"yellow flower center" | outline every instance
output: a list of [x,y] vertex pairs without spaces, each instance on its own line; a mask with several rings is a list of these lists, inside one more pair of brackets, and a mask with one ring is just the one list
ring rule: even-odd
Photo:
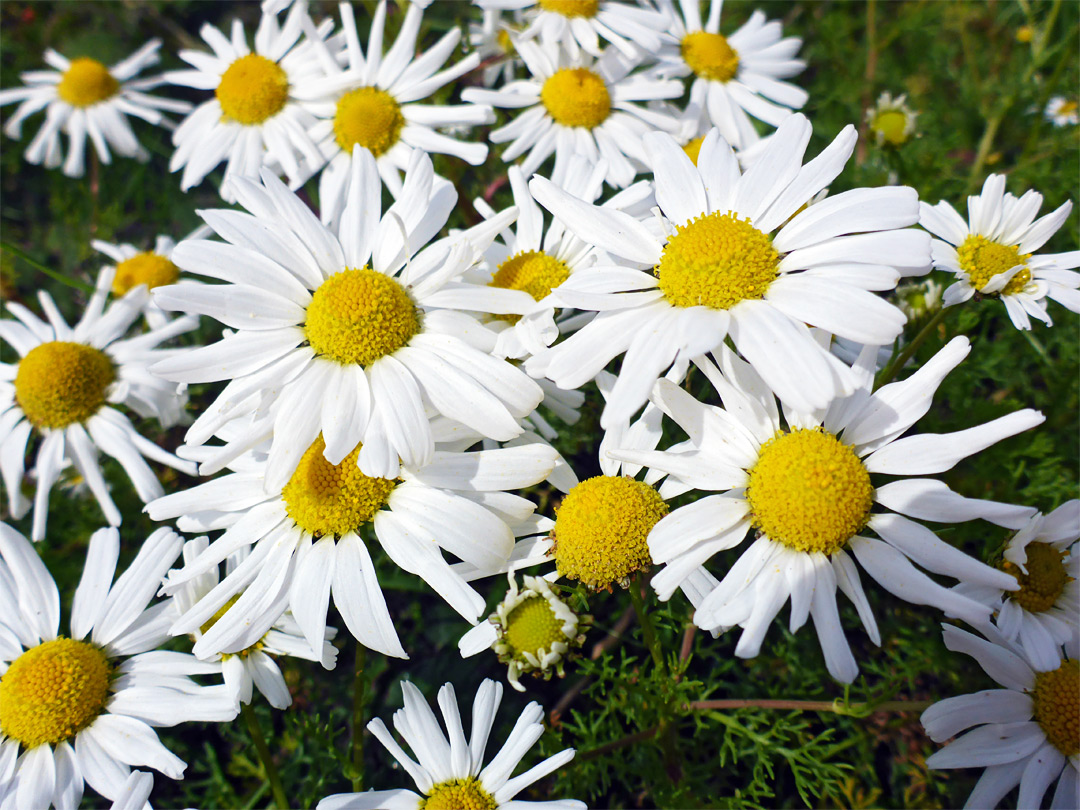
[[684,151],[694,164],[696,166],[698,162],[698,159],[701,147],[705,137],[706,136],[702,135],[689,141],[689,142],[682,147]]
[[1054,671],[1037,673],[1033,697],[1034,709],[1034,718],[1044,732],[1048,741],[1067,757],[1076,757],[1080,751],[1080,664],[1075,660],[1066,660]]
[[284,70],[275,62],[259,54],[248,54],[234,61],[225,71],[215,92],[225,117],[244,125],[257,125],[279,113],[287,102],[289,90],[288,78]]
[[102,651],[88,643],[67,638],[57,638],[27,650],[14,660],[0,680],[0,731],[30,749],[42,744],[56,744],[69,740],[92,723],[103,711],[108,692],[110,669],[107,658]]
[[486,791],[474,776],[458,779],[453,779],[436,784],[431,788],[426,797],[418,805],[419,810],[497,810],[498,805],[493,796]]
[[83,57],[72,60],[57,86],[57,93],[62,100],[75,107],[88,107],[114,96],[119,90],[120,84],[111,74],[105,65],[95,59]]
[[736,75],[739,65],[739,55],[729,44],[727,38],[720,34],[709,33],[704,31],[698,31],[687,34],[681,42],[681,51],[683,58],[696,75],[703,78],[723,82],[727,82]]
[[870,516],[873,492],[868,471],[851,448],[823,429],[797,429],[787,434],[781,430],[761,448],[757,462],[750,471],[746,494],[751,510],[753,525],[771,539],[800,551],[833,554],[865,526]]
[[505,28],[500,28],[496,34],[496,41],[499,47],[503,52],[507,56],[513,55],[516,51],[509,31]]
[[[492,287],[520,290],[528,293],[534,300],[539,301],[549,295],[553,288],[563,283],[569,277],[570,271],[566,264],[542,251],[523,251],[510,257],[500,264],[490,283]],[[511,314],[496,316],[515,324],[521,316]]]
[[389,150],[398,140],[405,121],[399,104],[390,94],[375,87],[368,86],[355,89],[347,93],[338,101],[334,121],[334,127],[337,143],[343,151],[351,154],[353,145],[357,144],[368,149],[377,157]]
[[328,536],[338,537],[357,530],[371,520],[388,499],[397,482],[395,480],[368,476],[362,473],[357,464],[360,444],[336,466],[324,458],[325,443],[321,434],[304,454],[282,493],[288,515],[301,528],[317,537]]
[[598,10],[599,0],[539,0],[539,4],[543,10],[559,14],[569,18],[579,17],[586,18],[591,18],[595,16]]
[[647,543],[647,536],[655,524],[668,513],[668,506],[652,486],[630,478],[601,475],[579,483],[567,495],[557,511],[554,554],[559,574],[579,580],[592,589],[610,588],[613,583],[625,583],[632,572],[647,568],[651,561]]
[[368,267],[360,269],[346,269],[326,279],[314,293],[306,312],[305,335],[315,352],[343,365],[356,364],[366,366],[404,346],[421,328],[414,302],[399,282]]
[[97,412],[105,402],[108,388],[116,376],[113,363],[102,351],[80,343],[55,341],[36,345],[18,364],[15,381],[15,398],[30,422],[38,428],[63,428],[72,423],[84,421]]
[[[1019,254],[1018,246],[1008,246],[991,241],[980,235],[973,234],[968,236],[957,249],[960,267],[969,275],[970,282],[976,290],[980,289],[995,276],[1027,261],[1031,254]],[[1031,271],[1026,266],[1015,275],[997,295],[1012,295],[1021,292],[1031,279]]]
[[870,127],[876,132],[880,134],[883,140],[890,145],[899,146],[908,141],[907,130],[908,117],[902,110],[888,109],[875,115]]
[[1004,560],[1000,565],[1000,569],[1014,575],[1021,590],[1008,593],[1007,596],[1029,612],[1043,612],[1054,606],[1068,582],[1073,578],[1068,576],[1062,560],[1065,555],[1049,544],[1033,542],[1026,547],[1027,557],[1026,566],[1028,573],[1024,574],[1016,564]]
[[179,277],[179,269],[168,258],[152,252],[142,252],[118,264],[112,284],[112,292],[120,297],[139,285],[146,285],[148,289],[176,283]]
[[[204,635],[224,616],[226,612],[236,604],[242,593],[233,596],[204,623],[200,627],[200,633]],[[254,652],[260,650],[265,646],[264,641],[265,636],[250,647],[234,653],[221,653],[222,660],[236,656],[244,659]]]
[[511,610],[506,619],[505,640],[513,649],[513,657],[522,658],[521,653],[528,652],[540,658],[540,651],[549,649],[553,643],[567,640],[563,632],[563,623],[556,615],[548,599],[534,594]]
[[557,71],[545,81],[540,94],[541,101],[553,119],[562,126],[593,128],[598,126],[608,118],[611,110],[611,97],[605,82],[599,74],[587,68],[564,68]]
[[1078,101],[1066,101],[1062,103],[1057,112],[1058,116],[1067,116],[1076,113],[1078,109]]
[[672,306],[687,307],[703,305],[711,308],[725,310],[744,300],[762,298],[778,272],[779,254],[773,247],[769,237],[732,213],[722,214],[717,212],[698,217],[677,228],[665,247],[656,271],[660,288]]

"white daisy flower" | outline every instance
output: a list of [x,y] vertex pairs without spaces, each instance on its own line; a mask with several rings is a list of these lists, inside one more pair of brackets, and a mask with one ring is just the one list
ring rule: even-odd
[[[1018,587],[1014,577],[971,558],[910,518],[950,524],[980,518],[1015,529],[1033,514],[1030,508],[961,497],[939,481],[918,476],[944,472],[969,455],[1043,422],[1042,414],[1026,409],[957,433],[901,436],[929,409],[933,395],[943,378],[970,352],[969,340],[958,336],[907,380],[892,383],[871,394],[876,346],[866,347],[854,369],[860,381],[856,393],[813,410],[786,407],[782,415],[764,380],[725,346],[713,355],[720,367],[702,355],[694,360],[721,397],[725,410],[701,403],[669,380],[658,382],[654,400],[689,436],[694,448],[677,452],[608,451],[611,455],[678,476],[680,486],[714,493],[676,510],[656,524],[647,540],[653,561],[666,567],[651,579],[661,599],[667,600],[686,575],[718,552],[739,545],[751,528],[757,539],[695,610],[694,623],[706,630],[744,627],[735,652],[740,657],[756,657],[771,622],[790,597],[792,633],[812,617],[829,672],[842,682],[851,682],[859,671],[841,626],[835,597],[837,586],[852,601],[873,643],[880,644],[880,636],[849,551],[875,580],[891,593],[914,604],[928,604],[973,623],[987,618],[991,608],[940,586],[911,564],[965,581],[1013,591]],[[878,474],[899,479],[883,484],[874,480]],[[660,491],[671,495],[670,481]],[[865,536],[867,528],[882,539]]]
[[610,0],[474,0],[475,4],[486,11],[512,11],[523,13],[527,25],[520,38],[527,40],[538,36],[544,45],[564,48],[571,57],[576,59],[582,51],[597,57],[601,55],[600,39],[605,40],[626,57],[632,59],[653,55],[661,48],[662,33],[671,23],[671,12],[658,10],[649,3],[632,4]]
[[907,106],[905,93],[894,98],[887,90],[880,95],[875,105],[866,111],[866,121],[871,134],[878,146],[887,145],[893,147],[899,147],[908,141],[915,133],[918,113]]
[[0,321],[0,336],[16,350],[20,359],[13,364],[0,363],[0,467],[12,516],[19,520],[32,506],[22,492],[25,452],[32,432],[42,437],[33,469],[36,478],[32,538],[37,542],[45,537],[50,492],[66,463],[73,463],[99,503],[110,526],[121,525],[121,515],[111,497],[98,460],[99,451],[118,460],[144,503],[163,494],[162,486],[143,456],[192,475],[196,468],[141,436],[126,415],[112,405],[123,405],[144,418],[156,418],[165,428],[180,421],[187,399],[174,385],[149,373],[148,365],[173,355],[177,350],[156,348],[164,341],[197,328],[198,318],[181,317],[145,334],[126,339],[122,337],[140,316],[149,292],[142,286],[105,306],[112,274],[103,272],[78,324],[69,327],[50,295],[42,290],[37,296],[48,321],[42,321],[19,303],[7,302],[7,310],[19,320]]
[[[229,285],[186,285],[158,288],[153,295],[161,308],[210,315],[235,330],[221,341],[154,366],[154,373],[179,382],[232,381],[186,434],[189,444],[200,445],[224,422],[258,409],[260,419],[233,457],[273,434],[267,474],[268,491],[280,490],[319,433],[325,436],[327,461],[336,465],[361,442],[360,467],[368,475],[395,478],[400,461],[414,469],[432,460],[434,447],[426,406],[502,442],[523,432],[518,420],[532,412],[543,396],[539,387],[521,371],[471,345],[472,335],[487,331],[465,312],[514,312],[504,307],[510,291],[457,283],[457,279],[517,212],[424,247],[444,224],[457,199],[452,185],[435,181],[430,157],[416,149],[401,195],[380,220],[381,185],[373,156],[365,149],[354,150],[350,195],[335,237],[300,200],[267,171],[261,186],[239,178],[235,186],[241,202],[252,214],[225,210],[200,212],[204,220],[229,243],[194,240],[178,244],[172,259],[184,270],[225,280]],[[221,465],[202,468],[206,475]]]
[[[45,121],[23,155],[28,162],[54,168],[63,164],[63,173],[70,177],[83,176],[86,139],[90,139],[101,162],[108,165],[111,161],[110,147],[119,155],[145,161],[149,156],[132,131],[127,116],[139,118],[156,125],[172,126],[160,111],[183,113],[192,109],[189,103],[166,99],[144,92],[165,83],[163,77],[135,79],[138,73],[159,61],[160,39],[150,41],[130,56],[110,67],[88,56],[70,60],[51,49],[45,50],[44,59],[54,70],[31,71],[20,75],[29,86],[0,91],[0,106],[18,101],[20,105],[5,127],[7,136],[19,139],[23,120],[45,108]],[[68,134],[69,146],[66,160],[62,154],[60,133]]]
[[344,69],[318,38],[310,39],[318,54],[320,70],[298,86],[296,91],[318,120],[309,130],[327,163],[320,177],[320,204],[323,223],[335,224],[348,199],[352,152],[357,145],[373,153],[383,182],[396,198],[403,191],[400,173],[408,167],[413,150],[452,155],[477,166],[487,158],[487,144],[461,141],[435,130],[448,127],[471,127],[495,121],[490,105],[418,104],[480,64],[480,55],[474,52],[447,68],[440,70],[459,42],[462,30],[453,27],[434,45],[417,56],[416,43],[423,14],[421,7],[410,2],[395,42],[383,53],[386,1],[382,0],[375,10],[366,54],[362,51],[351,3],[341,3],[340,10],[346,43]]
[[1080,312],[1080,274],[1074,271],[1080,264],[1080,251],[1052,254],[1034,255],[1062,226],[1073,208],[1069,200],[1052,212],[1036,219],[1044,197],[1032,189],[1019,198],[1005,191],[1005,176],[989,175],[980,195],[968,197],[968,223],[945,200],[934,206],[920,202],[920,224],[940,239],[932,240],[934,268],[952,272],[958,280],[944,292],[944,306],[953,306],[967,301],[976,295],[1000,297],[1015,328],[1025,330],[1031,329],[1030,316],[1052,325],[1052,321],[1046,310],[1045,298],[1052,298],[1073,312]]
[[555,674],[563,678],[565,661],[571,651],[580,648],[584,640],[585,625],[569,605],[557,596],[545,578],[525,575],[523,579],[524,588],[519,589],[515,575],[509,573],[509,591],[488,620],[475,626],[458,641],[462,657],[469,657],[493,648],[502,663],[508,666],[508,681],[515,690],[522,692],[526,690],[520,681],[520,675],[530,673],[548,680]]
[[[748,148],[760,138],[751,118],[777,128],[795,110],[802,108],[808,98],[806,91],[784,80],[802,72],[806,62],[795,57],[803,41],[795,37],[783,38],[780,21],[768,21],[763,11],[755,11],[746,23],[728,37],[720,33],[721,0],[710,0],[708,19],[702,24],[699,0],[681,0],[682,15],[672,12],[672,23],[664,46],[656,55],[659,63],[654,70],[660,76],[695,76],[690,89],[690,105],[702,111],[735,150]],[[661,6],[672,9],[672,0],[661,0]]]
[[497,90],[466,88],[461,95],[464,100],[504,108],[521,110],[512,122],[489,133],[492,143],[511,142],[501,155],[507,163],[528,152],[520,168],[527,178],[555,153],[554,176],[565,176],[567,164],[574,155],[582,155],[593,165],[603,158],[609,164],[605,182],[616,187],[626,187],[647,164],[641,141],[643,134],[658,129],[674,131],[679,123],[669,115],[647,109],[636,102],[679,97],[683,91],[681,82],[649,79],[639,74],[629,75],[636,64],[611,48],[595,60],[586,54],[572,59],[559,46],[514,38],[514,44],[530,72],[530,78],[512,82]]
[[482,83],[487,87],[510,82],[515,79],[518,68],[523,64],[514,47],[511,37],[511,31],[520,33],[520,26],[506,23],[502,18],[502,11],[493,9],[484,9],[480,23],[470,22],[468,38],[471,48],[477,52],[480,62]]
[[181,188],[185,191],[200,183],[221,161],[228,161],[219,193],[228,203],[236,200],[231,180],[236,177],[256,177],[263,165],[285,174],[293,188],[300,186],[323,161],[317,145],[306,132],[316,121],[296,97],[296,88],[320,70],[311,48],[297,47],[307,15],[307,2],[293,3],[283,25],[279,26],[276,13],[263,13],[255,35],[255,51],[251,52],[242,22],[234,19],[230,38],[208,22],[201,27],[200,35],[214,53],[191,50],[180,51],[178,56],[194,69],[165,72],[165,79],[175,85],[214,91],[214,97],[198,106],[175,130],[172,140],[176,148],[168,166],[171,173],[183,169]]
[[14,810],[66,810],[79,806],[85,782],[107,799],[120,799],[131,766],[149,766],[173,779],[182,779],[186,765],[160,742],[152,727],[170,727],[186,721],[223,722],[234,719],[238,708],[222,685],[199,686],[190,675],[220,675],[220,664],[200,662],[192,655],[155,649],[168,641],[168,605],[148,606],[163,575],[181,551],[182,539],[169,529],[158,529],[146,539],[128,569],[113,583],[119,548],[119,533],[114,529],[101,529],[91,536],[84,570],[72,604],[70,637],[59,636],[60,602],[57,586],[31,544],[15,530],[0,522],[0,806]]
[[796,113],[777,130],[764,153],[744,174],[731,150],[714,129],[705,139],[696,167],[671,137],[659,132],[644,139],[655,171],[655,195],[661,212],[642,221],[620,212],[586,204],[537,176],[529,183],[535,198],[580,239],[610,253],[612,266],[599,267],[566,281],[553,296],[561,305],[599,313],[585,328],[526,362],[526,370],[566,388],[579,388],[619,354],[625,353],[618,382],[600,422],[605,427],[627,419],[644,403],[656,380],[671,364],[717,348],[728,336],[782,400],[801,409],[824,408],[833,397],[854,391],[852,371],[813,339],[807,324],[863,344],[888,345],[901,333],[906,319],[900,310],[873,292],[894,289],[900,276],[925,272],[929,265],[929,235],[906,227],[918,221],[917,193],[909,187],[861,188],[838,194],[795,213],[839,174],[855,146],[856,132],[850,125],[820,155],[803,166],[802,157],[812,131],[808,119]]
[[[247,546],[252,553],[176,621],[171,631],[178,635],[202,630],[193,650],[198,657],[243,651],[260,641],[288,608],[312,650],[323,650],[330,594],[352,635],[363,645],[388,655],[406,657],[385,602],[363,534],[372,531],[388,557],[401,568],[422,578],[460,614],[475,623],[486,603],[466,580],[505,571],[515,551],[515,536],[535,535],[545,524],[533,516],[534,503],[506,491],[539,483],[555,466],[556,451],[538,444],[468,453],[436,452],[430,463],[413,468],[403,465],[394,478],[368,477],[357,466],[360,444],[335,465],[324,457],[324,438],[317,436],[284,486],[272,488],[265,477],[270,466],[263,451],[248,454],[231,474],[155,501],[146,508],[153,520],[177,519],[183,531],[227,530],[203,552],[166,580],[163,590],[173,592],[190,580],[215,570],[221,561]],[[471,567],[471,575],[451,568],[442,555],[443,548]],[[532,549],[539,541],[527,539],[522,550]]]
[[[203,660],[219,661],[227,688],[237,703],[251,704],[254,686],[274,708],[287,709],[292,702],[288,687],[274,657],[284,655],[319,662],[327,670],[335,669],[338,650],[331,643],[338,631],[333,627],[326,627],[321,648],[316,651],[305,639],[297,621],[286,611],[271,627],[264,636],[245,649],[233,653],[208,655]],[[178,618],[190,610],[219,584],[219,570],[216,566],[195,577],[187,580],[175,590],[172,597],[174,618]],[[183,548],[183,565],[191,564],[210,546],[206,536],[187,541]],[[226,575],[231,574],[249,556],[247,548],[242,548],[226,559]],[[191,633],[192,640],[196,642],[213,626],[219,616],[216,612],[210,619]],[[222,614],[238,600],[238,595],[229,600],[218,612]]]
[[399,745],[380,718],[374,719],[366,726],[411,777],[420,793],[400,789],[330,795],[318,803],[317,810],[374,810],[391,807],[402,810],[458,810],[464,807],[491,810],[537,807],[546,810],[585,810],[585,804],[575,800],[557,800],[538,802],[514,800],[521,791],[570,762],[575,754],[574,749],[567,749],[544,760],[527,771],[511,778],[514,770],[544,732],[542,707],[535,702],[530,703],[519,717],[507,741],[485,768],[484,761],[488,740],[502,696],[502,685],[489,679],[482,683],[473,702],[471,736],[466,742],[454,687],[448,682],[439,691],[438,702],[446,728],[445,733],[419,690],[407,680],[401,682],[405,707],[394,714],[394,727],[415,755],[416,761]]
[[1046,120],[1051,121],[1056,127],[1076,126],[1080,121],[1080,114],[1077,101],[1068,99],[1063,96],[1054,96],[1048,102],[1044,112]]
[[1041,670],[1056,668],[1062,645],[1076,641],[1078,636],[1077,617],[1080,613],[1080,552],[1075,543],[1080,539],[1080,501],[1073,499],[1047,515],[1036,514],[1012,536],[1005,547],[999,567],[1015,577],[1020,586],[1019,590],[1009,592],[985,586],[959,585],[954,589],[964,595],[990,605],[995,611],[996,628],[1006,641],[1018,645],[1032,665]]
[[944,699],[927,709],[920,718],[929,736],[937,743],[957,738],[925,760],[928,768],[935,769],[982,767],[986,768],[964,806],[968,808],[993,808],[1019,784],[1018,808],[1039,808],[1050,785],[1058,782],[1049,805],[1054,810],[1070,810],[1080,805],[1080,670],[1076,659],[1061,660],[1060,653],[1053,669],[1036,668],[1019,653],[950,625],[943,625],[946,648],[972,656],[989,676],[1004,688]]

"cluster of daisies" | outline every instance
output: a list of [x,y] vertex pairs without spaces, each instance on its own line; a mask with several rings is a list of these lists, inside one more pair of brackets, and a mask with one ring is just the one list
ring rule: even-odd
[[[0,525],[0,808],[75,808],[87,783],[104,797],[139,808],[153,785],[143,766],[177,780],[186,768],[152,730],[184,721],[230,721],[257,691],[279,710],[292,702],[276,658],[293,656],[336,666],[330,601],[356,643],[389,657],[408,658],[376,575],[379,557],[417,577],[474,627],[460,638],[462,655],[497,654],[514,689],[564,671],[590,624],[564,598],[567,583],[591,590],[651,585],[661,601],[681,590],[693,606],[693,623],[715,635],[739,627],[736,655],[753,658],[785,603],[793,633],[812,620],[829,673],[848,684],[859,672],[839,616],[837,590],[852,602],[868,638],[882,642],[859,571],[897,597],[967,623],[978,635],[947,624],[946,646],[972,656],[1004,689],[941,701],[922,717],[935,741],[975,727],[929,759],[931,767],[986,767],[971,804],[992,805],[1019,783],[1021,806],[1037,806],[1055,780],[1054,808],[1078,805],[1080,500],[1043,515],[1031,507],[962,497],[933,476],[1044,419],[1027,409],[949,435],[912,432],[944,379],[972,350],[956,337],[916,371],[874,388],[879,369],[898,345],[909,316],[888,297],[902,283],[940,269],[954,276],[939,305],[999,298],[1017,329],[1051,319],[1048,299],[1080,312],[1080,253],[1039,253],[1070,214],[1071,202],[1039,218],[1040,193],[1009,194],[1004,177],[991,175],[963,218],[947,201],[929,206],[909,187],[863,188],[827,195],[858,141],[851,125],[808,161],[807,93],[789,80],[803,71],[799,41],[758,10],[734,32],[722,25],[720,1],[476,0],[478,21],[417,52],[424,4],[379,5],[365,25],[345,2],[336,17],[314,20],[305,1],[267,0],[253,39],[236,20],[227,34],[208,23],[200,32],[209,49],[179,52],[188,69],[137,79],[159,56],[156,40],[117,65],[46,52],[53,70],[23,74],[27,87],[0,91],[0,104],[21,101],[5,132],[44,109],[45,119],[25,158],[80,176],[88,136],[102,164],[111,154],[146,159],[128,118],[170,126],[183,190],[217,177],[224,208],[199,212],[206,225],[177,243],[162,235],[152,247],[93,243],[107,259],[74,327],[45,292],[38,296],[42,317],[11,301],[0,334],[18,358],[0,365],[0,467],[13,519],[32,513],[31,541],[48,541],[49,492],[60,482],[90,490],[110,527],[94,533],[64,636],[57,588],[29,539]],[[529,704],[496,757],[483,765],[503,687],[486,680],[476,693],[468,743],[450,683],[437,696],[446,731],[410,682],[393,722],[411,757],[377,718],[368,724],[418,788],[328,796],[320,808],[517,808],[516,795],[573,759],[572,748],[512,776],[543,731],[541,707]],[[459,193],[433,169],[431,153],[481,165],[490,151],[474,128],[494,124],[485,137],[500,148],[513,205],[500,210],[477,198],[478,224],[448,232]],[[99,462],[102,453],[118,461],[152,519],[176,525],[153,532],[115,582],[121,519]],[[604,399],[598,475],[582,481],[549,442],[577,421],[588,389]],[[1014,532],[992,566],[966,555],[926,526],[977,520]],[[915,133],[915,113],[887,93],[868,114],[872,138],[895,147]],[[187,429],[174,454],[145,438],[130,417]],[[198,328],[202,316],[221,325],[220,339],[198,347],[170,342]],[[521,493],[540,484],[566,494],[552,517]],[[474,582],[497,577],[510,588],[492,616]],[[205,480],[165,492],[150,461]],[[188,407],[188,386],[213,384],[216,397],[197,413]],[[727,572],[707,565],[716,553],[746,545]],[[146,92],[181,85],[198,106]],[[175,636],[191,639],[190,654],[158,649]],[[461,79],[460,104],[431,101]],[[317,189],[317,213],[296,191]],[[469,55],[451,60],[464,35]],[[398,36],[383,41],[390,15]]]

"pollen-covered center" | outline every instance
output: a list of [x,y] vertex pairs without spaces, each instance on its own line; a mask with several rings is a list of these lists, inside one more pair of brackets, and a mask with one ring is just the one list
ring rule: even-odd
[[510,611],[506,619],[505,640],[513,649],[516,658],[526,651],[540,659],[542,651],[548,650],[554,643],[567,640],[563,630],[563,621],[558,618],[548,599],[540,595],[533,595],[522,602]]
[[545,81],[540,94],[541,101],[555,122],[567,127],[595,128],[607,119],[611,110],[611,96],[604,80],[598,73],[586,68],[564,68],[557,71]]
[[405,120],[398,102],[388,93],[373,86],[364,86],[348,92],[338,101],[334,121],[334,131],[338,145],[344,151],[351,154],[353,146],[357,144],[368,149],[377,157],[383,154],[398,142]]
[[559,14],[569,18],[579,17],[584,18],[591,18],[596,15],[599,5],[599,0],[539,0],[539,5],[543,10]]
[[15,380],[15,398],[28,419],[35,427],[57,429],[76,422],[82,422],[95,414],[105,403],[108,388],[116,376],[115,367],[107,355],[99,350],[81,343],[54,341],[37,345],[19,362]]
[[720,34],[697,31],[688,34],[682,39],[681,46],[682,57],[697,76],[710,80],[725,82],[730,80],[736,75],[739,65],[739,55],[729,44],[727,38]]
[[1028,573],[1024,574],[1016,564],[1005,560],[1000,564],[1001,569],[1013,575],[1020,586],[1020,590],[1008,593],[1007,596],[1029,612],[1043,612],[1054,606],[1067,584],[1072,578],[1068,576],[1063,561],[1064,553],[1045,543],[1033,542],[1026,546],[1027,559],[1025,564]]
[[[200,633],[204,635],[235,605],[242,595],[242,592],[233,596],[206,621],[200,627]],[[244,659],[253,653],[262,649],[265,645],[264,640],[265,636],[254,644],[240,651],[231,653],[222,653],[220,657],[224,660],[234,656]]]
[[56,744],[69,740],[93,722],[102,713],[108,693],[110,669],[107,658],[102,651],[88,643],[67,638],[57,638],[27,650],[14,660],[0,679],[0,731],[30,749],[42,744]]
[[705,137],[704,135],[703,135],[691,140],[682,147],[684,152],[696,166],[698,162],[698,159],[701,147]]
[[418,805],[419,810],[496,810],[499,806],[492,795],[485,790],[476,778],[470,777],[449,780],[436,784],[427,792],[427,796]]
[[414,302],[398,281],[365,266],[361,269],[346,269],[326,279],[314,293],[307,310],[304,332],[315,353],[344,365],[357,364],[366,366],[404,346],[421,328]]
[[69,67],[63,74],[57,86],[57,93],[62,100],[75,107],[88,107],[115,96],[119,89],[119,82],[111,74],[105,65],[93,58],[81,57],[71,61]]
[[800,551],[833,554],[865,526],[870,516],[873,492],[868,471],[853,450],[830,433],[819,428],[778,433],[761,447],[757,461],[750,471],[746,494],[751,510],[753,525],[771,539]]
[[554,534],[555,539],[554,554],[559,574],[578,580],[592,589],[608,588],[614,583],[624,583],[633,572],[647,568],[651,562],[646,538],[657,522],[667,514],[668,506],[652,486],[626,477],[601,475],[584,481],[572,488],[558,508]]
[[[539,301],[548,296],[554,288],[566,281],[571,272],[565,263],[542,251],[524,251],[513,255],[500,264],[490,283],[492,287],[520,290],[528,293],[534,300]],[[501,319],[516,323],[520,316],[514,315],[502,315]]]
[[1057,670],[1036,673],[1033,697],[1035,719],[1042,729],[1048,741],[1067,757],[1076,757],[1080,752],[1080,667],[1076,659],[1064,661]]
[[673,306],[690,307],[702,305],[715,309],[727,310],[745,299],[761,299],[778,274],[779,255],[768,236],[734,214],[714,212],[691,220],[686,225],[678,226],[665,247],[655,271],[665,297]]
[[907,141],[908,137],[907,131],[908,117],[902,110],[892,109],[887,109],[875,115],[871,123],[871,127],[875,132],[879,133],[884,141],[890,145],[897,146],[901,145]]
[[316,536],[340,536],[355,531],[374,518],[375,514],[385,505],[396,484],[395,480],[368,476],[361,472],[357,464],[360,444],[337,465],[333,465],[324,457],[325,443],[321,434],[304,454],[291,478],[282,491],[287,513],[299,527]]
[[117,264],[112,284],[113,294],[122,296],[137,286],[145,285],[150,289],[160,286],[175,284],[179,277],[179,269],[167,257],[151,252],[143,252]]
[[980,235],[972,234],[967,237],[957,249],[960,268],[968,274],[971,284],[977,291],[987,284],[993,277],[1018,265],[1025,265],[996,295],[1013,295],[1022,291],[1032,277],[1026,263],[1031,254],[1019,254],[1018,246],[1009,246],[994,242]]
[[287,74],[276,62],[257,54],[248,54],[233,61],[223,74],[215,93],[225,117],[244,125],[256,125],[272,117],[282,110],[288,100],[289,86]]

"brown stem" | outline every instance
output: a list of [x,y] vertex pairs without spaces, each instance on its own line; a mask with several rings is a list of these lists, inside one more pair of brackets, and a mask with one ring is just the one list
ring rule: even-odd
[[655,736],[660,728],[659,724],[648,729],[613,741],[578,754],[576,758],[578,762],[594,759],[616,750],[647,740]]
[[870,107],[878,54],[876,39],[876,0],[867,0],[866,15],[867,56],[864,74],[864,83],[862,101],[862,111],[859,126],[859,135],[856,152],[856,165],[862,165],[866,158],[867,143],[866,134],[868,123],[865,116]]
[[692,649],[697,627],[691,623],[686,626],[680,650],[680,654],[679,658],[680,662],[685,662],[690,656]]
[[851,714],[874,713],[890,711],[922,711],[932,705],[932,701],[887,701],[877,704],[861,703],[845,706],[839,702],[827,701],[811,701],[772,699],[733,699],[731,700],[707,700],[693,701],[685,705],[687,710],[727,710],[747,708],[828,712],[847,715]]

